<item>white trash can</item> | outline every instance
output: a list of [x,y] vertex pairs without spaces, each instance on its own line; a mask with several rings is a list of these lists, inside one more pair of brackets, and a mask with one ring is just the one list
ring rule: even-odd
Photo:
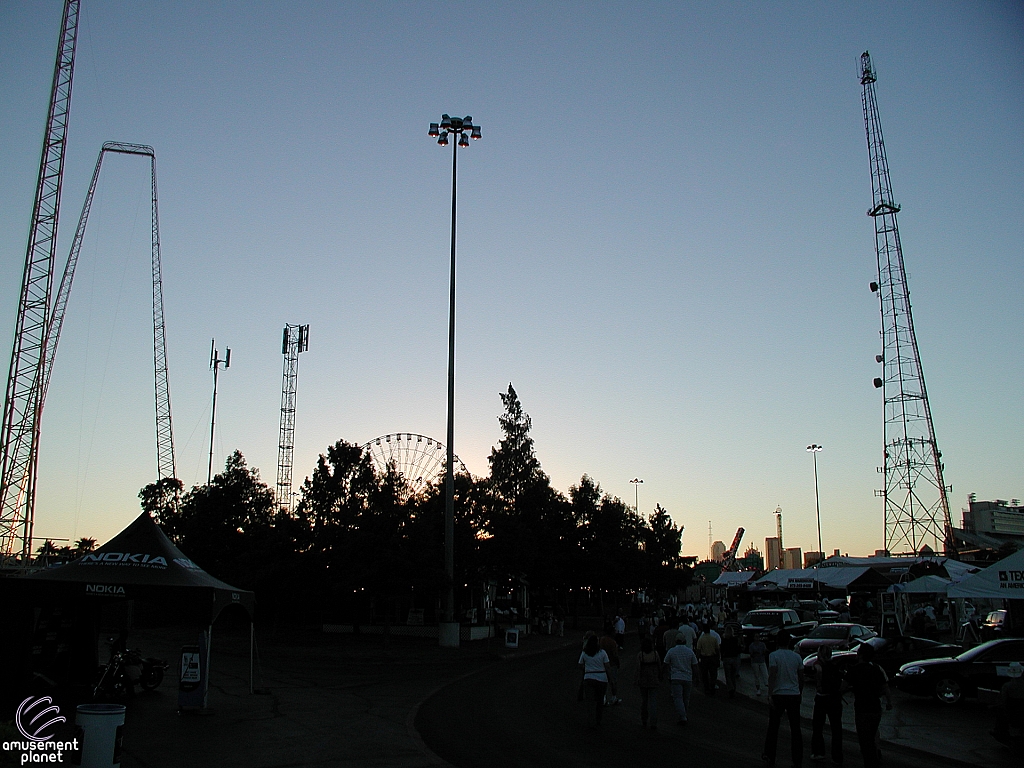
[[125,706],[117,704],[82,704],[77,706],[76,717],[76,737],[79,742],[79,750],[73,764],[89,768],[119,768],[121,762],[122,734],[125,717]]

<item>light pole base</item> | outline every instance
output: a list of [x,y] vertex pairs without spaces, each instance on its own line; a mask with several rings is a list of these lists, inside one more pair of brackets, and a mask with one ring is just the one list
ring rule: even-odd
[[460,646],[460,622],[439,622],[439,643],[440,647],[457,648]]

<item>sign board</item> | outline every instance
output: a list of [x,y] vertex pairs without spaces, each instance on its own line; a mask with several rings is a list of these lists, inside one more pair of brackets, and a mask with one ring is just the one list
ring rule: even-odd
[[787,584],[787,588],[792,590],[799,589],[803,590],[804,589],[809,590],[814,589],[814,580],[807,578],[789,578]]

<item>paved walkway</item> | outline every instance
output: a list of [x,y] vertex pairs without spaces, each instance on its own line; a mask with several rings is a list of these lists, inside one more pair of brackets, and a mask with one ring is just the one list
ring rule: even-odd
[[[209,715],[177,715],[176,669],[181,645],[195,641],[182,631],[148,630],[130,638],[147,655],[163,656],[173,666],[159,690],[138,695],[129,708],[124,737],[123,768],[172,768],[189,767],[246,768],[393,766],[400,768],[422,768],[444,764],[425,746],[411,724],[419,703],[455,680],[512,657],[546,652],[567,646],[579,647],[581,634],[568,632],[565,638],[538,635],[522,636],[519,650],[508,650],[497,640],[475,642],[458,649],[443,649],[429,641],[394,637],[386,647],[382,638],[327,635],[311,630],[289,633],[259,632],[259,656],[254,686],[267,692],[249,695],[249,629],[226,630],[214,627]],[[1009,751],[987,736],[988,713],[975,702],[951,708],[897,694],[897,708],[883,719],[882,737],[898,744],[993,768],[1011,765]],[[744,660],[739,683],[739,694],[755,699],[750,665]],[[809,719],[813,694],[805,694],[804,712]],[[846,707],[851,732],[853,707]]]

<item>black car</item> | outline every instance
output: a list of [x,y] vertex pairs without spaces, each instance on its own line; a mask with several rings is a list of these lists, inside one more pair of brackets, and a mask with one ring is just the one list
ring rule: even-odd
[[[900,667],[914,661],[937,658],[948,658],[962,652],[963,648],[958,645],[942,643],[928,639],[903,635],[887,637],[873,637],[863,642],[875,648],[875,662],[879,664],[891,678],[899,671]],[[833,651],[833,660],[843,672],[857,662],[856,646],[852,650]],[[804,672],[809,678],[813,677],[813,664],[817,656],[816,652],[805,657],[804,664]]]
[[1011,663],[1024,664],[1024,638],[1005,638],[988,641],[952,658],[926,660],[903,665],[895,678],[896,686],[901,690],[914,695],[933,696],[942,703],[954,704],[966,697],[977,697],[979,688],[998,690],[1010,679],[1008,668]]

